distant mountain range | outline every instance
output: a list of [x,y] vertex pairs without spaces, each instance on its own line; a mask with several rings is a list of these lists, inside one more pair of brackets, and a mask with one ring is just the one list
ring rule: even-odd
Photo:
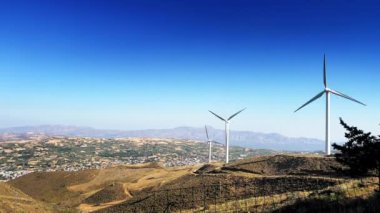
[[[40,126],[30,126],[6,128],[0,129],[0,134],[42,134],[50,136],[66,136],[107,138],[126,137],[146,137],[165,138],[188,139],[203,141],[205,140],[205,133],[204,128],[181,127],[170,129],[157,129],[137,130],[131,131],[98,129],[87,127],[66,126],[60,125],[44,125]],[[247,131],[231,131],[230,137],[231,141],[231,145],[246,147],[251,148],[269,149],[287,151],[321,151],[324,147],[324,142],[318,139],[304,138],[296,138],[288,137],[278,134],[273,133],[269,134]],[[224,130],[215,129],[209,126],[209,133],[213,140],[224,142]]]

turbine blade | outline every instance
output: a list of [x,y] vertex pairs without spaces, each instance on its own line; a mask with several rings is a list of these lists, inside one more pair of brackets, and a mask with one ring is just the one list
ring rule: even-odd
[[347,99],[362,105],[365,106],[367,105],[349,96],[335,90],[330,90],[332,93],[339,96]]
[[205,129],[208,142],[209,140],[209,138],[207,126],[205,124]]
[[209,110],[210,114],[211,113],[223,121],[227,121],[225,119],[213,112]]
[[326,89],[327,87],[327,78],[326,69],[326,65],[325,54],[324,57],[324,63],[323,61],[324,65],[323,63],[324,77],[324,85]]
[[230,116],[227,120],[229,121],[230,120],[237,115],[246,109],[246,108],[243,109]]
[[321,97],[325,92],[326,91],[323,91],[321,92],[314,97],[303,105],[296,110],[295,112],[299,111],[301,109],[307,105]]

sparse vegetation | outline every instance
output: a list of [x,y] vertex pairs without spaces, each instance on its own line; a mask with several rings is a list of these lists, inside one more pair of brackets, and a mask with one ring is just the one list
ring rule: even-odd
[[22,212],[39,213],[52,212],[52,206],[49,205],[43,202],[40,202],[27,195],[20,190],[6,183],[1,183],[0,181],[0,211],[1,213],[6,212]]
[[232,209],[236,211],[260,211],[265,208],[269,211],[290,211],[303,205],[306,207],[315,203],[352,202],[349,206],[344,203],[345,208],[365,203],[373,194],[377,185],[376,178],[355,179],[343,176],[336,172],[331,166],[337,167],[341,165],[334,158],[326,157],[287,155],[278,155],[274,156],[258,157],[235,162],[225,165],[221,163],[187,167],[165,168],[156,163],[116,167],[98,170],[89,170],[74,172],[67,172],[33,173],[19,178],[10,182],[11,186],[20,189],[38,202],[45,203],[53,208],[68,211],[74,211],[78,210],[89,212],[95,211],[102,212],[143,212],[150,211],[161,212],[165,211],[175,212],[179,210],[186,212],[201,212],[228,211]]
[[102,203],[106,203],[114,201],[123,200],[129,197],[131,197],[131,195],[125,193],[125,190],[123,185],[124,184],[116,182],[118,183],[114,183],[110,184],[97,192],[84,200],[84,204],[85,203],[96,205],[100,205]]
[[234,163],[229,164],[222,168],[225,170],[234,171],[250,172],[249,173],[264,175],[312,175],[316,176],[325,175],[323,176],[336,174],[332,167],[341,168],[341,164],[340,164],[333,158],[327,157],[301,156],[293,155],[295,156],[285,155],[276,155],[274,156],[264,156],[251,159],[242,160]]
[[344,145],[333,144],[333,147],[339,152],[335,154],[336,160],[342,164],[348,166],[344,169],[339,168],[336,170],[353,176],[364,176],[369,174],[378,174],[379,180],[380,182],[380,138],[374,136],[369,132],[365,132],[353,126],[350,126],[343,121],[343,119],[340,119],[341,124],[347,131],[345,135],[348,141]]

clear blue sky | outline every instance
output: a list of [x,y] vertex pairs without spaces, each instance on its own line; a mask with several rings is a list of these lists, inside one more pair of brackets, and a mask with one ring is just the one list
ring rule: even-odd
[[322,65],[323,53],[327,54],[329,86],[365,102],[368,106],[364,107],[337,97],[332,97],[332,136],[334,140],[343,140],[343,131],[338,122],[340,115],[349,123],[357,125],[367,130],[380,132],[380,102],[379,98],[380,84],[380,6],[374,1],[345,0],[338,1],[316,0],[310,1],[254,0],[174,0],[92,1],[49,1],[3,1],[0,8],[0,127],[45,124],[83,125],[99,128],[128,129],[165,128],[180,126],[200,126],[207,124],[223,129],[223,124],[208,113],[209,109],[226,116],[246,106],[246,111],[233,120],[232,129],[280,133],[285,135],[324,138],[324,99],[319,100],[296,114],[293,111],[323,89],[322,78]]

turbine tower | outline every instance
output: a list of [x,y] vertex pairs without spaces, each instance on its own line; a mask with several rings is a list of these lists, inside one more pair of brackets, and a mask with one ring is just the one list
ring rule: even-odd
[[326,95],[326,127],[325,132],[326,130],[325,139],[325,151],[326,155],[330,155],[331,153],[330,131],[330,94],[333,94],[339,96],[357,103],[366,106],[365,104],[353,98],[349,97],[349,96],[335,90],[328,88],[327,84],[326,67],[326,63],[325,54],[324,56],[323,69],[323,73],[324,89],[323,91],[319,93],[314,97],[296,110],[295,112],[299,111],[301,109],[307,105],[318,99],[324,95],[325,93]]
[[225,119],[213,112],[209,110],[209,112],[216,116],[218,118],[225,122],[225,145],[226,159],[226,163],[230,162],[229,161],[229,128],[230,120],[237,115],[246,109],[247,108],[245,108],[241,110],[232,115],[227,119]]

